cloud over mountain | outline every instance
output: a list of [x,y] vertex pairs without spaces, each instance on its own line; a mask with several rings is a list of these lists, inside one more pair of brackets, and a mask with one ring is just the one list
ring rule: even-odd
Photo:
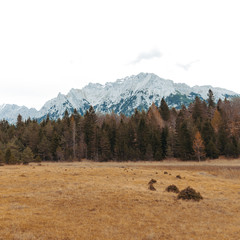
[[157,49],[153,49],[147,52],[143,52],[139,54],[135,60],[130,63],[132,64],[136,64],[142,61],[143,60],[149,60],[155,58],[160,58],[162,57],[162,53]]

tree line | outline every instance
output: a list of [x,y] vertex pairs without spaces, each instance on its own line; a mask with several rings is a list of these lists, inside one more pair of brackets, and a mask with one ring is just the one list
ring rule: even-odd
[[238,158],[240,151],[240,98],[235,98],[229,101],[226,98],[223,102],[220,98],[215,104],[213,92],[209,89],[207,101],[201,100],[198,96],[187,108],[183,105],[179,111],[172,107],[170,110],[163,97],[159,108],[153,103],[147,111],[140,111],[136,109],[132,116],[118,115],[113,113],[104,115],[95,112],[93,107],[90,107],[88,111],[82,117],[76,110],[70,115],[66,110],[63,118],[55,121],[48,117],[40,123],[35,120],[30,119],[23,121],[21,115],[18,116],[16,124],[10,124],[5,120],[0,121],[0,162],[7,164],[28,163],[34,161],[78,161],[84,158],[96,161],[124,161],[155,160],[159,161],[168,158],[177,158],[183,160],[200,160],[217,158],[221,155],[228,157]]

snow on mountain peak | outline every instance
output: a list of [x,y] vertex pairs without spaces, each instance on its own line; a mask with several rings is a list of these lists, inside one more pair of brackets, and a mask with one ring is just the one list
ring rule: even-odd
[[[210,88],[213,92],[216,100],[220,98],[223,99],[227,96],[233,96],[238,94],[228,90],[219,88],[214,88],[211,86],[198,86],[190,87],[183,83],[175,83],[171,80],[164,79],[152,73],[139,73],[138,75],[134,75],[119,79],[114,82],[108,82],[103,85],[98,83],[90,83],[81,89],[76,89],[72,88],[67,95],[59,93],[57,97],[46,102],[39,112],[35,109],[29,109],[15,105],[10,105],[4,104],[0,106],[0,118],[13,122],[16,120],[18,114],[22,115],[25,120],[27,117],[42,119],[48,115],[50,118],[55,119],[63,117],[65,110],[67,110],[71,113],[75,108],[80,114],[84,114],[91,104],[97,112],[110,113],[113,111],[116,113],[123,113],[128,115],[133,113],[135,108],[147,110],[154,102],[159,107],[162,97],[169,101],[170,106],[181,106],[182,102],[175,102],[181,96],[189,101],[192,101],[196,95],[200,95],[203,99],[207,99],[207,93]],[[177,94],[178,98],[175,97]]]

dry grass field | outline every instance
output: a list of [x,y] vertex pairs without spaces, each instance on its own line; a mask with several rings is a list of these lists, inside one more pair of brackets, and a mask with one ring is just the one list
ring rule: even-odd
[[[35,163],[25,166],[0,166],[0,239],[31,240],[69,239],[104,240],[117,239],[126,240],[131,239],[144,240],[167,239],[195,239],[233,239],[240,240],[240,160],[218,160],[200,163],[178,162],[174,161],[129,163],[98,163],[84,162],[62,163]],[[181,190],[189,186],[201,193],[204,199],[196,203],[192,200],[178,200],[176,193],[165,192],[166,187],[174,183]],[[158,180],[154,185],[157,191],[149,191],[148,182],[152,179]],[[175,177],[181,175],[181,179]],[[169,174],[164,174],[165,170]]]

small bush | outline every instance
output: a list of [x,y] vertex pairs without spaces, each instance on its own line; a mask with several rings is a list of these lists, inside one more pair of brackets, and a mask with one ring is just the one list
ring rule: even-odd
[[154,188],[153,184],[149,184],[149,190],[154,191],[156,191],[155,186]]
[[166,171],[164,171],[164,174],[168,174],[168,172]]
[[154,179],[151,179],[148,184],[150,184],[148,185],[158,182]]
[[169,185],[166,189],[167,192],[170,192],[179,193],[179,190],[177,186],[173,184],[171,185]]
[[200,193],[195,191],[193,188],[189,187],[187,187],[187,188],[183,190],[179,193],[177,198],[179,199],[188,200],[200,201],[202,198],[203,200],[203,198]]
[[177,175],[176,178],[181,179],[183,178],[179,175]]
[[157,182],[155,179],[151,179],[148,184],[149,186],[149,190],[154,191],[156,191],[155,187],[152,185]]

